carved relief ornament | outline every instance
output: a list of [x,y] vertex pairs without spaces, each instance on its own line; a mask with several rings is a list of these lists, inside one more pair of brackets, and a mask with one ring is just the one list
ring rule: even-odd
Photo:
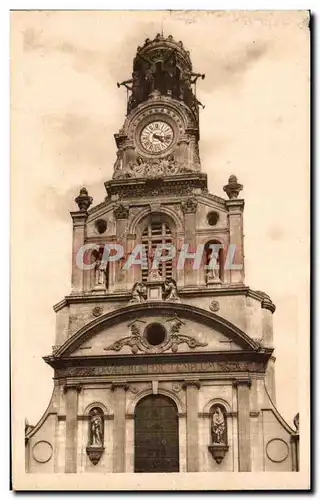
[[196,200],[191,198],[190,198],[186,201],[181,203],[181,206],[182,212],[186,214],[191,213],[195,213],[197,209],[198,204]]
[[177,353],[179,344],[186,344],[189,348],[193,349],[196,347],[203,347],[208,345],[207,343],[198,341],[198,340],[190,336],[179,333],[183,322],[176,316],[169,322],[171,323],[165,340],[159,345],[152,345],[148,343],[141,330],[141,321],[136,320],[128,326],[130,327],[131,335],[125,337],[120,339],[104,349],[106,351],[112,350],[118,352],[125,346],[130,346],[132,354],[136,354],[140,351],[146,353],[158,353],[170,350]]

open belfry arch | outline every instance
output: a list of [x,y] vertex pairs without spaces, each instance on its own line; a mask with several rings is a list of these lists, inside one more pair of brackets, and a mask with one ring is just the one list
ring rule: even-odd
[[[154,40],[147,39],[134,58],[132,76],[117,85],[127,89],[127,114],[122,127],[115,135],[117,149],[113,178],[104,182],[107,194],[104,202],[91,208],[92,199],[84,187],[75,200],[79,208],[71,213],[73,224],[73,261],[70,294],[53,307],[57,315],[55,347],[44,359],[54,369],[54,389],[48,408],[36,426],[26,426],[26,470],[30,472],[60,472],[71,473],[297,471],[299,467],[299,421],[297,415],[294,429],[285,422],[276,409],[272,316],[276,308],[268,295],[245,286],[243,240],[243,218],[244,200],[238,197],[243,187],[232,174],[224,187],[227,199],[210,194],[207,188],[207,175],[201,171],[199,148],[199,110],[202,106],[196,96],[195,87],[204,76],[193,69],[189,52],[171,36],[157,35]],[[203,249],[199,266],[193,266],[194,259],[188,258],[179,266],[180,254],[187,248],[188,253]],[[153,264],[158,245],[165,245],[159,267],[154,269]],[[212,245],[219,245],[215,266],[210,268]],[[113,246],[108,259],[104,258],[105,245]],[[228,248],[233,249],[231,266],[226,264],[230,259]],[[168,253],[170,245],[176,249],[175,255]],[[134,254],[136,263],[127,265]],[[82,254],[84,266],[78,265]],[[138,256],[136,248],[144,248]],[[120,246],[123,254],[117,258]]]

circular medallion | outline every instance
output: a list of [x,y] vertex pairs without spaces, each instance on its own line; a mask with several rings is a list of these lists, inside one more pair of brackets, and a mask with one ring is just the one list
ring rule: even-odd
[[160,120],[156,120],[151,122],[144,126],[140,134],[140,141],[143,149],[147,152],[153,154],[162,153],[166,151],[172,145],[174,137],[174,133],[172,128],[169,124],[164,121]]
[[288,457],[289,453],[289,448],[287,443],[283,440],[279,438],[276,438],[269,441],[266,446],[266,453],[269,459],[273,462],[279,463],[282,462]]
[[172,385],[172,390],[175,392],[180,392],[181,388],[181,384],[180,384],[176,382],[175,381]]
[[216,312],[219,311],[220,307],[219,302],[215,300],[213,300],[209,306],[209,308],[212,312]]
[[40,441],[34,444],[32,451],[33,455],[33,456],[36,461],[40,463],[44,463],[48,462],[51,458],[53,453],[53,449],[51,444],[49,442],[45,441]]
[[97,306],[93,308],[92,313],[93,315],[97,317],[101,315],[103,311],[102,307],[98,306]]

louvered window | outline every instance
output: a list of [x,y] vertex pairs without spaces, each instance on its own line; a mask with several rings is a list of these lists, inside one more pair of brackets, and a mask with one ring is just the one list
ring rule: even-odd
[[[164,244],[172,244],[172,234],[169,225],[165,222],[151,220],[143,230],[141,243],[145,246],[148,268],[142,269],[142,281],[147,281],[148,276],[151,268],[157,245]],[[162,277],[166,279],[173,277],[172,272],[172,260],[159,263],[159,272]],[[163,255],[167,255],[168,251],[163,249]]]

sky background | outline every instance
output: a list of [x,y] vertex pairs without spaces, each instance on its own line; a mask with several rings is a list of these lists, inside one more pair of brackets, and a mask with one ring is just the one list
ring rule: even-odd
[[[206,74],[205,81],[198,80],[197,97],[206,107],[200,111],[200,152],[203,171],[208,174],[209,191],[224,198],[223,187],[231,173],[243,184],[246,285],[267,292],[278,307],[274,315],[274,339],[276,362],[277,407],[290,424],[299,407],[299,400],[308,390],[307,378],[309,339],[308,307],[309,279],[309,38],[307,13],[301,12],[197,11],[183,12],[30,11],[11,13],[11,142],[12,184],[11,213],[12,235],[12,320],[13,372],[19,403],[30,423],[35,424],[48,406],[53,386],[53,371],[42,359],[55,345],[55,315],[52,306],[70,293],[72,232],[70,210],[76,210],[74,199],[84,184],[97,205],[105,196],[104,181],[111,178],[117,149],[112,135],[123,125],[126,109],[126,91],[115,83],[130,78],[136,47],[162,30],[165,36],[171,34],[189,50],[194,70]],[[302,396],[298,390],[298,379],[305,381]]]

